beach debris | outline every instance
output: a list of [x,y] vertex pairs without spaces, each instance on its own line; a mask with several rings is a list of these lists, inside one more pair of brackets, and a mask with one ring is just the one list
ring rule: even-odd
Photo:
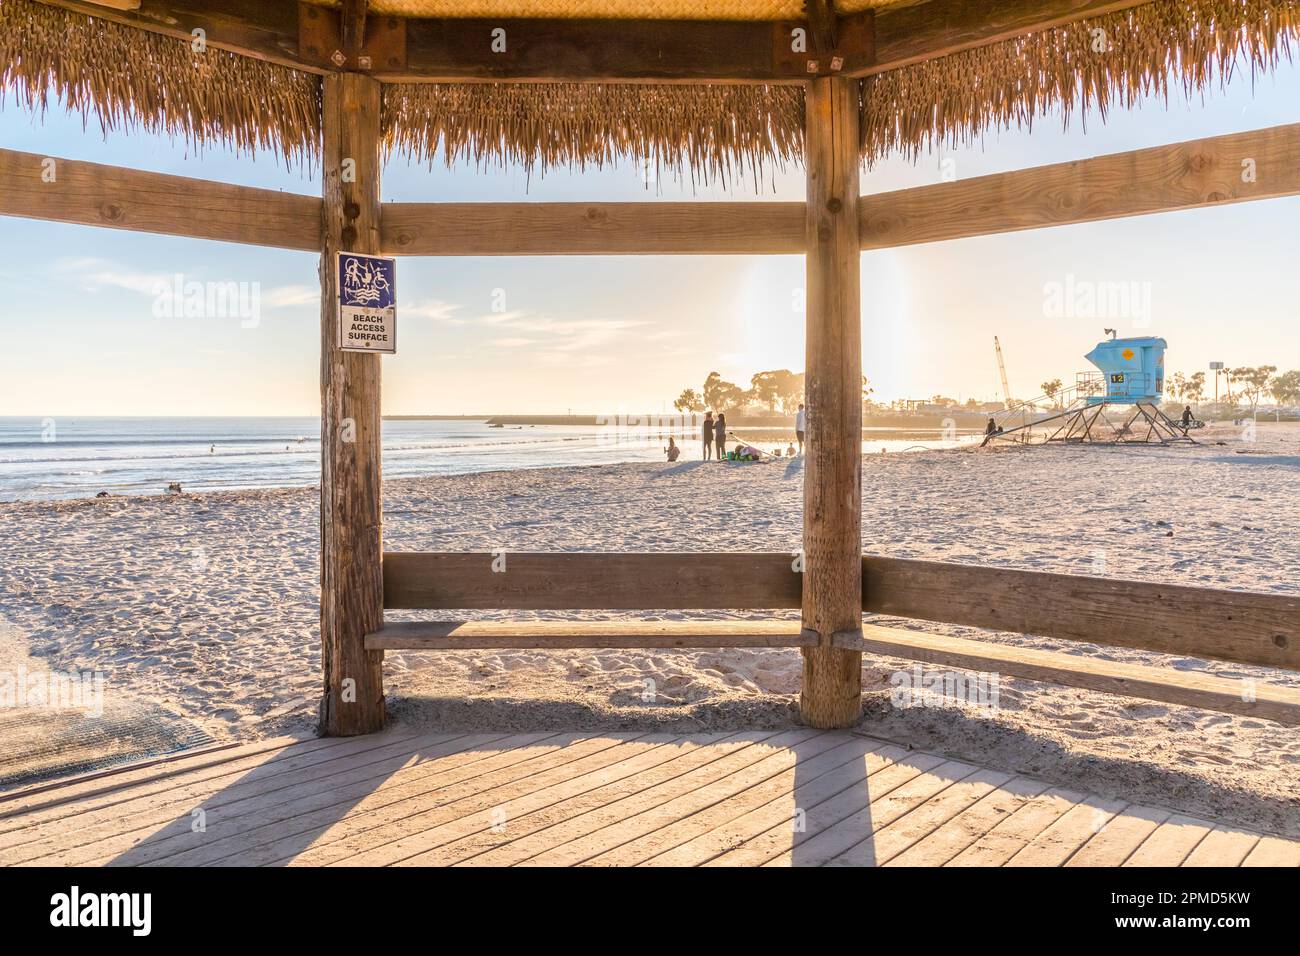
[[179,495],[184,493],[180,482],[172,482],[167,485],[166,494],[171,495]]
[[102,490],[96,494],[95,498],[106,498],[110,496],[108,492]]

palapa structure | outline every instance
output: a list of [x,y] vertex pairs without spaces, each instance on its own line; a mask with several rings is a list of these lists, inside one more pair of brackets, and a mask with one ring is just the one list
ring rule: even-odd
[[[217,144],[323,169],[323,197],[297,196],[59,159],[56,181],[41,178],[46,157],[0,150],[0,214],[319,251],[322,257],[322,726],[328,734],[368,733],[383,726],[382,652],[387,648],[793,646],[805,654],[801,715],[815,727],[846,727],[860,719],[860,661],[863,650],[1297,722],[1297,694],[1270,687],[1245,696],[1234,682],[863,625],[863,610],[1277,667],[1300,668],[1300,603],[1293,598],[914,561],[862,554],[860,407],[860,308],[860,250],[1300,194],[1300,126],[1281,127],[860,198],[859,171],[893,150],[913,156],[942,143],[962,143],[997,127],[1033,124],[1055,110],[1098,117],[1143,95],[1197,96],[1238,71],[1264,71],[1291,54],[1300,26],[1299,0],[310,0],[0,0],[0,60],[6,97],[39,112],[60,103],[104,127],[166,132],[194,146]],[[333,258],[340,250],[407,255],[800,253],[807,261],[807,388],[811,415],[802,554],[510,554],[506,573],[493,573],[491,554],[383,554],[380,470],[380,357],[337,349]],[[382,157],[393,152],[421,160],[580,168],[625,159],[736,185],[790,162],[807,170],[806,203],[380,204]],[[384,624],[385,608],[646,609],[675,608],[801,608],[802,622]]]

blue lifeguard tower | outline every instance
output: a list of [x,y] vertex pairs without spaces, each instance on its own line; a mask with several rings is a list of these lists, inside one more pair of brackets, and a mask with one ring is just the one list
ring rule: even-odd
[[[1018,426],[1007,428],[995,420],[997,430],[986,434],[983,444],[1002,439],[1019,443],[1072,442],[1077,443],[1147,443],[1192,442],[1185,427],[1169,418],[1159,407],[1164,389],[1166,340],[1151,336],[1118,338],[1113,328],[1104,330],[1110,337],[1101,341],[1085,357],[1098,371],[1076,373],[1075,385],[1052,396],[1045,395],[999,413],[1004,418],[1018,411],[1022,420]],[[1107,417],[1107,409],[1118,405],[1132,410],[1118,426]],[[1054,400],[1060,410],[1044,417],[1038,406],[1044,400]]]

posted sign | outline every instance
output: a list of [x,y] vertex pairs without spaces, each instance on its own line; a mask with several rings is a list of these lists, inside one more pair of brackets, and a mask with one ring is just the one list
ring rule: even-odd
[[396,298],[395,259],[341,251],[337,258],[339,304],[338,309],[339,336],[338,347],[344,350],[387,353],[396,353]]

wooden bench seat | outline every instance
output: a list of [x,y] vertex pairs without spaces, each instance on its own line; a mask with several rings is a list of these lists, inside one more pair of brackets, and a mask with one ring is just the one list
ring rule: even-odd
[[861,633],[837,633],[833,639],[836,645],[865,652],[967,670],[987,672],[1214,711],[1246,715],[1290,725],[1300,725],[1300,689],[1210,675],[1204,673],[1121,663],[1096,658],[932,634],[906,629],[864,624]]
[[787,647],[815,646],[819,641],[816,632],[804,632],[798,622],[729,620],[711,621],[632,621],[422,622],[388,623],[379,631],[366,635],[365,647],[369,650],[441,650],[525,648],[646,648]]
[[[938,635],[907,629],[864,624],[861,632],[835,634],[833,643],[843,648],[968,671],[988,672],[1179,705],[1255,717],[1300,726],[1300,690],[1200,673],[1113,662],[1102,659]],[[422,622],[390,623],[365,638],[367,650],[439,650],[607,648],[768,648],[816,646],[817,635],[793,621],[630,621]]]

